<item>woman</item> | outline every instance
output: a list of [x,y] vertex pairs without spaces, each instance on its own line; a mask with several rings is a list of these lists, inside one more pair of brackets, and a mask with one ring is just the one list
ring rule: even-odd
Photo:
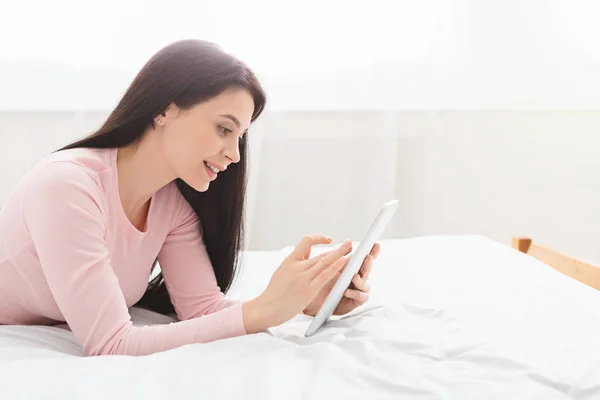
[[[148,61],[98,131],[45,157],[23,177],[0,210],[0,324],[53,324],[66,322],[88,355],[144,355],[185,345],[260,332],[287,321],[299,313],[315,315],[352,250],[349,241],[322,256],[310,257],[311,245],[330,243],[331,239],[321,234],[305,236],[276,270],[263,294],[246,302],[231,300],[224,296],[234,278],[238,254],[242,247],[244,202],[246,179],[248,129],[265,108],[265,94],[252,71],[214,44],[189,39],[166,46]],[[344,314],[368,300],[368,274],[372,257],[368,258],[335,313]],[[136,305],[162,313],[175,312],[179,321],[166,325],[133,327],[127,308]],[[150,273],[158,260],[161,273],[149,283]],[[379,250],[376,244],[371,255],[376,256]]]

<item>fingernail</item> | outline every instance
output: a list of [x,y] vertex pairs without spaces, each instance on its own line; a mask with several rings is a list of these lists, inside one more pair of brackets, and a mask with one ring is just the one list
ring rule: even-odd
[[327,238],[328,242],[332,242],[334,240],[332,238],[328,236]]

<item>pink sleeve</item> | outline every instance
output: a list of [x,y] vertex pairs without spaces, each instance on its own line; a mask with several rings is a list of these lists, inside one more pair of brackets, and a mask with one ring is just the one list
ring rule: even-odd
[[111,267],[110,255],[105,244],[105,212],[101,189],[93,174],[81,167],[67,163],[53,163],[45,168],[38,178],[33,181],[23,201],[24,217],[40,261],[45,277],[56,302],[72,332],[89,355],[145,355],[193,343],[206,342],[244,334],[240,304],[204,317],[165,325],[147,326],[133,326],[119,283]]
[[213,268],[199,229],[198,218],[192,208],[179,193],[175,212],[176,226],[168,235],[158,256],[160,266],[171,301],[180,320],[188,320],[217,312],[233,306],[239,314],[235,321],[239,328],[240,333],[245,330],[241,313],[240,302],[226,298],[217,283]]

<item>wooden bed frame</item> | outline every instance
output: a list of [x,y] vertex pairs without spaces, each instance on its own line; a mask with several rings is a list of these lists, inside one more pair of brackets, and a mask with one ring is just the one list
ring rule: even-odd
[[532,239],[525,237],[512,237],[512,247],[524,253],[534,257],[558,271],[579,281],[595,289],[600,290],[600,267],[594,265],[563,254],[551,249],[532,242]]

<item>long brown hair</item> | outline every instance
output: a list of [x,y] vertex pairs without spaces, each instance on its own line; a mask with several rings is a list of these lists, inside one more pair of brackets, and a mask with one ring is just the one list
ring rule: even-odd
[[[218,95],[229,88],[242,88],[248,90],[254,101],[254,111],[251,121],[255,121],[265,108],[266,96],[254,73],[243,63],[225,52],[216,44],[199,40],[183,40],[168,45],[155,54],[139,72],[126,91],[118,104],[98,130],[90,135],[58,150],[77,148],[115,148],[125,146],[141,140],[144,132],[153,124],[154,118],[162,113],[171,102],[184,109]],[[230,165],[211,186],[206,192],[197,192],[179,178],[176,182],[177,187],[199,217],[203,239],[219,286],[224,293],[228,290],[235,276],[239,253],[243,247],[244,225],[243,216],[247,177],[248,135],[244,135],[239,144],[240,162]],[[171,313],[175,311],[160,272],[150,283],[144,295],[137,305],[162,313]]]

